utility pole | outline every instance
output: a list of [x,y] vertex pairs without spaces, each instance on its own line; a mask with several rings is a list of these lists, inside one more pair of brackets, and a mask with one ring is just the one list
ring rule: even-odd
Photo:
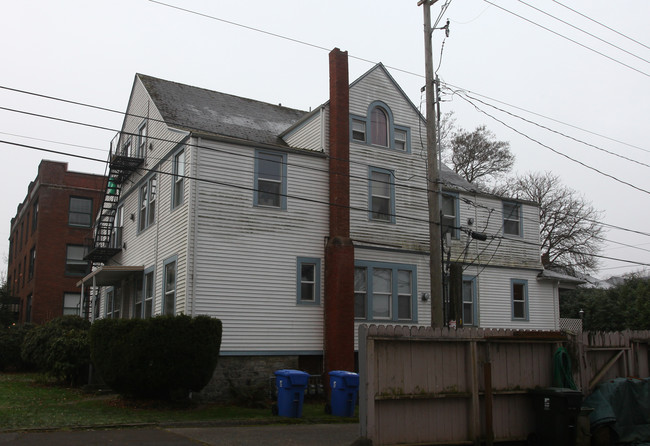
[[423,6],[424,16],[424,36],[426,83],[426,120],[427,142],[427,195],[429,214],[430,260],[431,304],[431,327],[442,327],[444,323],[443,310],[442,263],[441,232],[440,203],[440,190],[438,156],[437,152],[436,111],[436,91],[433,74],[432,32],[430,6],[438,0],[420,0],[417,6]]

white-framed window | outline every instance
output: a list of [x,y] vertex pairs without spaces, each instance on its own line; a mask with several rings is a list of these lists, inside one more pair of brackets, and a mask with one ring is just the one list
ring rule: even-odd
[[510,202],[503,202],[503,230],[504,234],[519,236],[523,235],[521,204]]
[[148,318],[152,317],[153,313],[153,306],[154,288],[155,284],[154,279],[154,274],[153,267],[144,271],[144,300],[143,317]]
[[185,151],[182,150],[173,156],[173,162],[172,171],[173,175],[172,194],[172,208],[176,208],[182,204],[184,199],[185,161]]
[[321,262],[319,258],[297,257],[297,304],[320,304],[320,278]]
[[136,158],[144,158],[146,155],[147,133],[147,125],[145,120],[138,129],[137,148],[136,154]]
[[106,310],[105,312],[106,318],[110,318],[119,319],[121,315],[121,293],[119,287],[110,287],[106,292]]
[[464,326],[477,326],[478,324],[477,318],[476,297],[476,277],[463,276],[462,281],[462,322]]
[[371,167],[369,174],[369,219],[376,221],[383,221],[395,223],[395,211],[394,188],[393,173],[389,170]]
[[395,129],[394,132],[394,141],[395,149],[403,151],[407,151],[407,131],[405,130],[399,129]]
[[130,157],[134,154],[131,153],[131,137],[129,136],[126,140],[123,146],[120,154],[126,157]]
[[450,233],[453,239],[459,239],[460,235],[459,223],[458,200],[457,194],[446,193],[442,192],[442,204],[441,208],[442,218],[442,231],[443,237],[446,233]]
[[258,150],[255,157],[255,174],[254,178],[255,182],[254,205],[256,206],[273,207],[282,209],[286,209],[286,193],[287,187],[286,164],[286,154],[281,153]]
[[163,310],[162,314],[167,315],[175,315],[176,299],[176,270],[177,266],[176,255],[164,261],[163,266]]
[[139,222],[139,231],[143,231],[155,222],[157,187],[156,175],[149,178],[140,188],[140,199]]
[[416,266],[412,265],[397,264],[366,261],[355,261],[354,287],[355,291],[355,318],[371,321],[408,321],[415,322],[417,318]]
[[92,218],[93,202],[92,198],[76,197],[70,197],[69,204],[69,225],[77,227],[92,227]]
[[352,140],[360,142],[366,142],[366,122],[362,120],[358,119],[352,119],[352,124],[351,128],[352,134]]
[[83,259],[87,253],[87,247],[82,245],[66,245],[66,258],[65,271],[66,275],[81,276],[88,274],[90,267],[90,261]]
[[74,315],[81,316],[81,293],[71,293],[65,292],[63,299],[63,315]]
[[116,210],[115,219],[113,224],[113,228],[111,236],[111,247],[120,249],[122,248],[123,234],[123,226],[124,210],[124,206],[120,205]]
[[511,292],[512,314],[512,320],[529,320],[528,305],[528,284],[527,280],[519,279],[511,279]]

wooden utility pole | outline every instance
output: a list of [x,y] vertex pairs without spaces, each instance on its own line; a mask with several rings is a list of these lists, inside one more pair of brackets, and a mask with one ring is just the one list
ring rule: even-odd
[[440,203],[440,189],[437,147],[436,116],[436,106],[432,49],[432,34],[430,6],[438,0],[419,0],[418,6],[423,5],[424,17],[424,36],[426,83],[426,120],[427,142],[427,196],[429,212],[430,260],[431,304],[431,327],[442,327],[444,323],[443,310],[442,263]]

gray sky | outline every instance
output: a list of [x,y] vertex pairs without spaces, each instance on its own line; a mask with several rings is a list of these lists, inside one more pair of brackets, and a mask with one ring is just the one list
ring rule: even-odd
[[[328,94],[328,50],[337,47],[350,53],[350,81],[367,71],[376,62],[383,62],[413,102],[421,106],[424,69],[422,11],[416,0],[240,1],[164,0],[170,4],[204,14],[193,14],[146,0],[60,0],[0,0],[0,58],[0,106],[113,129],[103,130],[0,110],[0,140],[107,160],[108,144],[121,125],[122,115],[49,100],[7,90],[18,89],[124,112],[136,72],[161,78],[305,110],[325,102]],[[650,3],[646,0],[607,1],[601,0],[525,0],[452,0],[439,25],[450,19],[451,33],[442,46],[444,31],[434,32],[434,58],[440,79],[458,91],[467,90],[483,101],[574,138],[562,137],[475,101],[478,107],[514,128],[519,134],[464,101],[460,93],[445,95],[442,112],[454,111],[459,126],[470,130],[483,123],[501,140],[510,141],[518,173],[551,170],[604,213],[603,223],[627,229],[608,228],[602,255],[650,264],[650,237],[629,230],[650,233],[650,180],[648,174],[650,155],[647,125],[650,114]],[[68,162],[70,170],[104,174],[105,164],[0,143],[0,175],[3,192],[0,196],[0,271],[5,271],[11,219],[35,175],[41,158]],[[603,259],[600,278],[639,270],[643,266]],[[229,24],[207,15],[307,43],[303,44]],[[526,5],[531,5],[603,40],[589,36]],[[625,35],[619,35],[569,10],[563,4]],[[431,8],[434,20],[445,0],[440,0]],[[558,154],[521,134],[550,146]],[[566,158],[575,158],[593,170]]]

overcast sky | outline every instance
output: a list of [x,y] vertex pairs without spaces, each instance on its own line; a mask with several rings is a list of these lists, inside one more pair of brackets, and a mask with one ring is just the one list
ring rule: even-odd
[[[64,103],[9,90],[16,89],[119,111],[126,109],[135,72],[308,111],[328,100],[328,50],[337,47],[349,53],[351,82],[381,61],[415,104],[423,107],[421,88],[424,84],[423,13],[416,0],[240,1],[164,0],[168,4],[196,12],[188,12],[147,0],[96,0],[90,1],[0,0],[0,141],[0,162],[0,238],[1,272],[5,273],[11,219],[22,201],[42,159],[66,161],[70,170],[104,174],[106,164],[17,146],[21,144],[106,160],[110,141],[120,127],[122,115]],[[441,112],[453,111],[459,126],[470,130],[483,123],[501,140],[510,141],[518,173],[552,171],[601,211],[607,228],[603,256],[650,265],[650,192],[648,126],[650,111],[650,3],[646,0],[607,1],[603,0],[489,0],[452,0],[439,25],[450,19],[450,36],[444,40],[444,31],[434,32],[434,59],[441,80],[448,85]],[[603,259],[598,276],[605,278],[645,268],[637,264]],[[21,114],[7,108],[98,126],[108,130]],[[462,90],[489,104],[466,102]],[[446,0],[440,0],[431,8],[434,20]],[[522,117],[556,131],[550,132],[518,118]]]

